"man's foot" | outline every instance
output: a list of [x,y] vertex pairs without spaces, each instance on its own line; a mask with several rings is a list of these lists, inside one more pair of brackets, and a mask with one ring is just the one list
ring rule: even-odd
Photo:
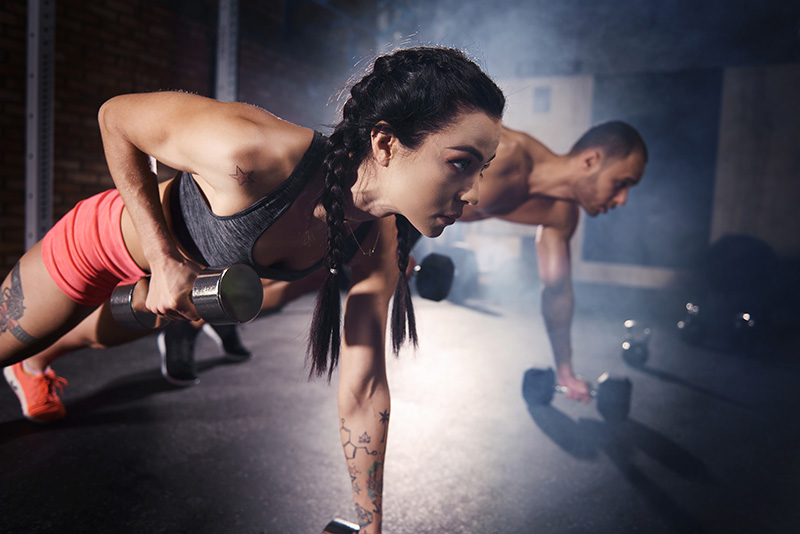
[[157,341],[159,351],[161,355],[161,372],[165,379],[172,384],[179,386],[193,386],[200,382],[195,367],[194,355],[195,343],[199,330],[195,328],[188,322],[175,322],[159,333]]
[[64,418],[66,414],[65,408],[56,391],[61,392],[67,384],[66,379],[57,376],[49,366],[43,373],[28,372],[23,365],[23,361],[4,368],[4,375],[7,381],[18,397],[22,408],[23,414],[28,420],[38,423],[49,423]]
[[224,351],[227,359],[236,362],[242,362],[252,358],[252,352],[244,346],[239,335],[237,325],[216,325],[204,324],[202,328],[204,333],[217,343],[220,349]]

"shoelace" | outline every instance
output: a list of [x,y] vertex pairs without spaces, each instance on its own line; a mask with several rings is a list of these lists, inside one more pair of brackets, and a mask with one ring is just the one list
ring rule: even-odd
[[68,381],[62,377],[55,375],[44,374],[43,377],[45,379],[47,387],[47,393],[46,397],[49,401],[54,398],[58,399],[58,394],[63,393],[63,388],[68,385]]

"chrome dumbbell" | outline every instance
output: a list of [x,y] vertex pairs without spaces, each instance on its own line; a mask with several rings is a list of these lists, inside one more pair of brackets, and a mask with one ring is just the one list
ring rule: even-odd
[[[255,318],[261,309],[263,294],[260,278],[250,266],[242,264],[237,264],[223,268],[209,268],[200,272],[195,280],[191,294],[191,300],[201,318],[211,324],[236,324],[249,322]],[[117,286],[113,292],[110,301],[112,315],[121,326],[131,329],[151,329],[159,325],[158,317],[143,307],[149,286],[149,276],[134,282],[124,282]]]

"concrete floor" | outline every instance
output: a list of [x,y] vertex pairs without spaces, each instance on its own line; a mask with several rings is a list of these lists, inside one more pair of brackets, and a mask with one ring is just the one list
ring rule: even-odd
[[[679,340],[670,314],[652,316],[651,358],[643,369],[630,368],[619,358],[624,319],[638,311],[619,306],[579,311],[573,326],[576,366],[583,376],[595,378],[604,371],[630,376],[634,386],[630,420],[611,426],[593,408],[557,398],[550,408],[528,408],[520,392],[525,369],[550,365],[550,350],[539,313],[534,303],[502,305],[484,300],[467,306],[416,299],[421,349],[388,360],[393,409],[385,475],[384,526],[389,534],[432,533],[677,533],[792,532],[800,519],[800,425],[796,390],[800,369],[797,336],[787,338],[769,355],[753,359],[737,352],[688,347]],[[353,518],[349,481],[339,440],[334,385],[306,381],[302,360],[313,297],[304,297],[277,313],[242,327],[243,338],[257,355],[244,364],[226,364],[208,338],[199,338],[200,385],[189,389],[172,388],[160,378],[154,337],[109,350],[86,350],[62,359],[55,367],[70,383],[64,394],[69,419],[47,428],[24,422],[11,389],[0,387],[0,532],[163,533],[317,533],[333,517]]]

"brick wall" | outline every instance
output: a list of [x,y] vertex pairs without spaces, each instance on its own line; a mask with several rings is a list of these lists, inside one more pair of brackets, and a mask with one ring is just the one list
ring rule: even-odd
[[24,241],[24,147],[25,83],[26,61],[25,47],[26,31],[26,10],[24,2],[5,2],[0,7],[0,276],[4,277],[18,257]]
[[[108,0],[98,3],[75,0],[56,1],[54,172],[53,215],[57,220],[79,200],[113,186],[104,158],[96,115],[101,104],[110,97],[124,93],[179,89],[213,96],[217,2],[213,0]],[[283,0],[240,1],[240,100],[259,105],[288,120],[314,128],[330,123],[335,114],[335,106],[327,106],[328,97],[346,81],[356,46],[368,53],[371,42],[362,36],[361,41],[330,34],[320,22],[331,16],[312,5],[286,19]],[[25,1],[0,2],[0,160],[3,169],[0,184],[0,279],[4,278],[24,250],[24,185],[25,41],[27,18]]]

